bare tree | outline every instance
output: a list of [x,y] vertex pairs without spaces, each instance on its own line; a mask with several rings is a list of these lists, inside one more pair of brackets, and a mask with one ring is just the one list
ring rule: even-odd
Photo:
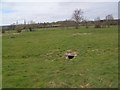
[[111,15],[113,14],[110,14],[106,16],[106,23],[109,28],[110,26],[111,23],[112,25],[112,20],[114,20],[113,16]]
[[86,18],[84,18],[82,22],[83,23],[83,27],[84,25],[86,28],[90,28],[89,27],[88,19]]
[[74,10],[72,18],[75,22],[76,29],[78,29],[79,25],[83,18],[83,11],[81,9],[78,9]]
[[100,17],[96,17],[98,18],[95,18],[95,28],[101,28]]

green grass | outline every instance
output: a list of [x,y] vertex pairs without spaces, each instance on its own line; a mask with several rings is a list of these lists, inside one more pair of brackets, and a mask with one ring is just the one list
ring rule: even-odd
[[[111,88],[118,87],[118,32],[117,27],[105,28],[96,29],[94,28],[89,28],[87,29],[83,27],[82,27],[77,30],[73,28],[56,28],[38,29],[37,31],[33,32],[23,32],[18,35],[14,35],[11,33],[7,34],[7,33],[3,35],[3,51],[2,49],[3,67],[3,77],[2,75],[3,81],[3,88],[18,88],[22,87],[27,88],[35,88],[39,87],[44,88],[53,88],[51,87],[60,88],[65,88],[76,87],[85,88],[83,87],[92,88],[106,88],[110,87]],[[66,60],[64,56],[64,54],[68,49],[76,50],[79,52],[78,56],[75,58],[71,60]],[[83,33],[91,33],[86,35],[82,34]],[[14,38],[10,37],[14,36]]]
[[2,82],[1,84],[2,80],[2,35],[0,33],[0,89],[2,89]]

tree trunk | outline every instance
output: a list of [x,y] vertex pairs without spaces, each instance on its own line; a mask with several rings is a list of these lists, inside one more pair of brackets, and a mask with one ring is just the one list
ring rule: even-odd
[[79,23],[77,21],[76,23],[76,29],[80,28],[79,27]]

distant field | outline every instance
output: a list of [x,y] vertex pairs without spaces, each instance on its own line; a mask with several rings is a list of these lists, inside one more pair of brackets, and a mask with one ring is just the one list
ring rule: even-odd
[[[78,29],[79,30],[72,28],[55,28],[37,29],[36,31],[32,32],[23,32],[19,34],[9,33],[7,33],[3,34],[3,43],[2,58],[3,58],[2,62],[3,74],[2,73],[3,79],[3,88],[21,88],[19,87],[28,88],[50,88],[54,87],[59,88],[71,88],[75,87],[82,88],[99,88],[118,87],[118,31],[117,27],[105,28],[96,29],[91,27],[87,29],[83,27],[82,27]],[[71,60],[69,60],[65,59],[64,54],[68,49],[75,50],[79,53],[77,57]]]

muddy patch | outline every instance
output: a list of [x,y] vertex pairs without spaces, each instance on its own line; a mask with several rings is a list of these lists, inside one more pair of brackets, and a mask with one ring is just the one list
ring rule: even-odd
[[14,35],[19,35],[21,33],[11,33]]
[[77,58],[78,52],[77,51],[71,50],[67,50],[65,53],[65,57],[66,59],[70,59],[70,60],[75,58],[76,56]]
[[91,33],[74,33],[73,36],[85,35],[91,35]]

